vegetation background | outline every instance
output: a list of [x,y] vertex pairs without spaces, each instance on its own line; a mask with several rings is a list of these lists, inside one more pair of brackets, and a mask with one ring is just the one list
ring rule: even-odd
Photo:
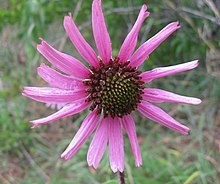
[[[177,93],[201,98],[204,102],[198,106],[170,104],[160,104],[164,109],[178,120],[191,128],[191,134],[187,137],[162,127],[138,114],[134,114],[137,127],[137,132],[142,152],[143,164],[142,168],[136,168],[127,137],[125,135],[125,173],[127,184],[220,184],[220,50],[220,0],[166,0],[162,1],[158,0],[151,1],[139,0],[103,0],[103,7],[113,47],[113,54],[116,55],[127,33],[131,28],[142,4],[146,3],[151,14],[144,23],[139,36],[139,45],[156,33],[170,22],[179,20],[181,28],[162,44],[150,57],[141,69],[148,70],[156,67],[172,65],[196,59],[200,59],[200,66],[195,70],[157,80],[148,85]],[[111,184],[118,183],[118,175],[112,173],[109,166],[107,150],[101,163],[96,171],[88,167],[86,161],[86,155],[91,138],[73,158],[67,162],[60,159],[60,155],[76,132],[87,112],[57,121],[47,126],[41,126],[35,129],[30,129],[29,120],[46,116],[55,111],[46,107],[44,103],[39,103],[21,96],[22,86],[43,86],[47,84],[37,76],[36,69],[41,61],[46,61],[36,50],[36,46],[39,42],[38,38],[42,37],[56,48],[81,59],[68,38],[63,28],[63,17],[71,11],[76,22],[86,39],[95,49],[91,26],[91,0],[0,0],[0,183],[11,184],[50,184],[87,183],[96,184],[100,183]]]

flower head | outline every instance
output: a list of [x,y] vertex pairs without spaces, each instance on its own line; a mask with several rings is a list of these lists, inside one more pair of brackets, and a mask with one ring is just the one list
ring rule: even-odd
[[88,151],[87,159],[89,166],[97,167],[104,153],[107,143],[109,144],[110,158],[110,165],[113,172],[123,172],[124,168],[124,145],[122,131],[122,127],[127,132],[137,167],[142,166],[142,161],[141,154],[135,129],[135,124],[130,112],[137,110],[146,117],[162,125],[186,135],[189,133],[189,128],[181,124],[175,120],[160,108],[150,103],[151,102],[159,103],[163,102],[167,102],[191,104],[200,104],[201,100],[191,97],[182,96],[163,90],[145,87],[144,84],[152,81],[155,79],[192,69],[198,66],[198,60],[173,66],[157,68],[147,72],[143,72],[137,69],[161,43],[170,35],[180,27],[178,22],[171,23],[159,32],[153,37],[144,43],[134,52],[136,45],[139,31],[143,22],[150,14],[147,10],[147,6],[143,5],[140,11],[137,19],[133,27],[125,39],[118,54],[114,59],[112,56],[112,49],[109,35],[106,26],[101,6],[101,0],[93,0],[92,9],[92,25],[94,37],[100,57],[97,56],[95,52],[81,35],[70,14],[64,18],[64,27],[71,41],[84,60],[88,62],[90,66],[89,68],[85,67],[80,61],[69,55],[59,52],[42,39],[40,44],[36,46],[38,50],[53,66],[67,74],[62,74],[46,65],[42,63],[37,70],[38,74],[53,87],[24,87],[23,95],[41,102],[55,104],[64,104],[64,107],[55,113],[47,117],[40,119],[31,121],[34,128],[42,124],[47,124],[58,119],[72,115],[80,112],[87,108],[91,110],[66,150],[62,153],[61,157],[68,160],[80,149],[82,145],[92,133],[96,130],[95,134]]

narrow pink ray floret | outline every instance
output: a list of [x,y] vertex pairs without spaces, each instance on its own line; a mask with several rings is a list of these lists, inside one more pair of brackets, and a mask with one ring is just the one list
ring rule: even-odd
[[137,69],[161,43],[180,27],[178,22],[174,22],[169,24],[154,36],[143,44],[134,52],[137,43],[138,35],[143,22],[150,14],[147,10],[147,6],[143,5],[133,27],[125,39],[117,56],[113,59],[110,39],[105,22],[100,0],[93,0],[92,7],[92,25],[94,37],[98,52],[100,56],[99,58],[95,52],[82,36],[74,22],[70,14],[64,18],[64,27],[71,41],[84,60],[89,63],[90,67],[88,68],[81,62],[75,58],[66,54],[59,52],[41,38],[41,44],[37,45],[37,49],[54,67],[67,74],[62,74],[43,63],[38,67],[37,72],[52,87],[25,87],[22,94],[37,101],[51,104],[55,103],[66,104],[59,111],[47,117],[40,119],[31,121],[34,128],[42,124],[47,124],[64,117],[70,116],[80,112],[87,108],[91,110],[71,142],[61,156],[66,160],[70,159],[80,149],[82,145],[92,133],[96,130],[88,151],[87,157],[88,165],[97,168],[99,163],[102,158],[106,148],[107,144],[109,144],[110,165],[113,172],[124,172],[124,143],[122,131],[124,129],[128,136],[137,167],[142,166],[142,159],[137,137],[135,124],[130,112],[137,110],[146,117],[164,126],[181,133],[187,135],[190,129],[178,122],[161,109],[151,103],[171,102],[175,103],[192,104],[196,105],[201,103],[200,99],[178,95],[164,90],[144,87],[144,84],[152,81],[158,78],[193,69],[199,65],[197,60],[186,63],[173,66],[156,68],[150,71],[142,72]]

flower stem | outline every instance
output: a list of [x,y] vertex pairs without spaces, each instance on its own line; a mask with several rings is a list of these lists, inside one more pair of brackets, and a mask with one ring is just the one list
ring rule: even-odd
[[125,172],[119,172],[120,180],[120,184],[125,184],[124,173]]

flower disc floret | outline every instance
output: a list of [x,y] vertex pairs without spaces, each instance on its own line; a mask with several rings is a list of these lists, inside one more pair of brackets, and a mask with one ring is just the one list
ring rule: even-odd
[[138,103],[142,100],[142,96],[144,87],[143,86],[144,82],[141,81],[141,77],[139,76],[142,72],[133,67],[129,66],[129,61],[122,63],[117,56],[114,60],[110,60],[108,64],[104,64],[102,60],[100,60],[100,65],[96,68],[91,66],[90,68],[91,70],[90,79],[84,82],[89,88],[87,91],[89,94],[87,101],[92,101],[92,106],[91,104],[90,110],[92,111],[97,108],[99,115],[103,110],[104,117],[107,117],[109,114],[112,118],[116,117],[121,117],[130,113],[137,108]]

